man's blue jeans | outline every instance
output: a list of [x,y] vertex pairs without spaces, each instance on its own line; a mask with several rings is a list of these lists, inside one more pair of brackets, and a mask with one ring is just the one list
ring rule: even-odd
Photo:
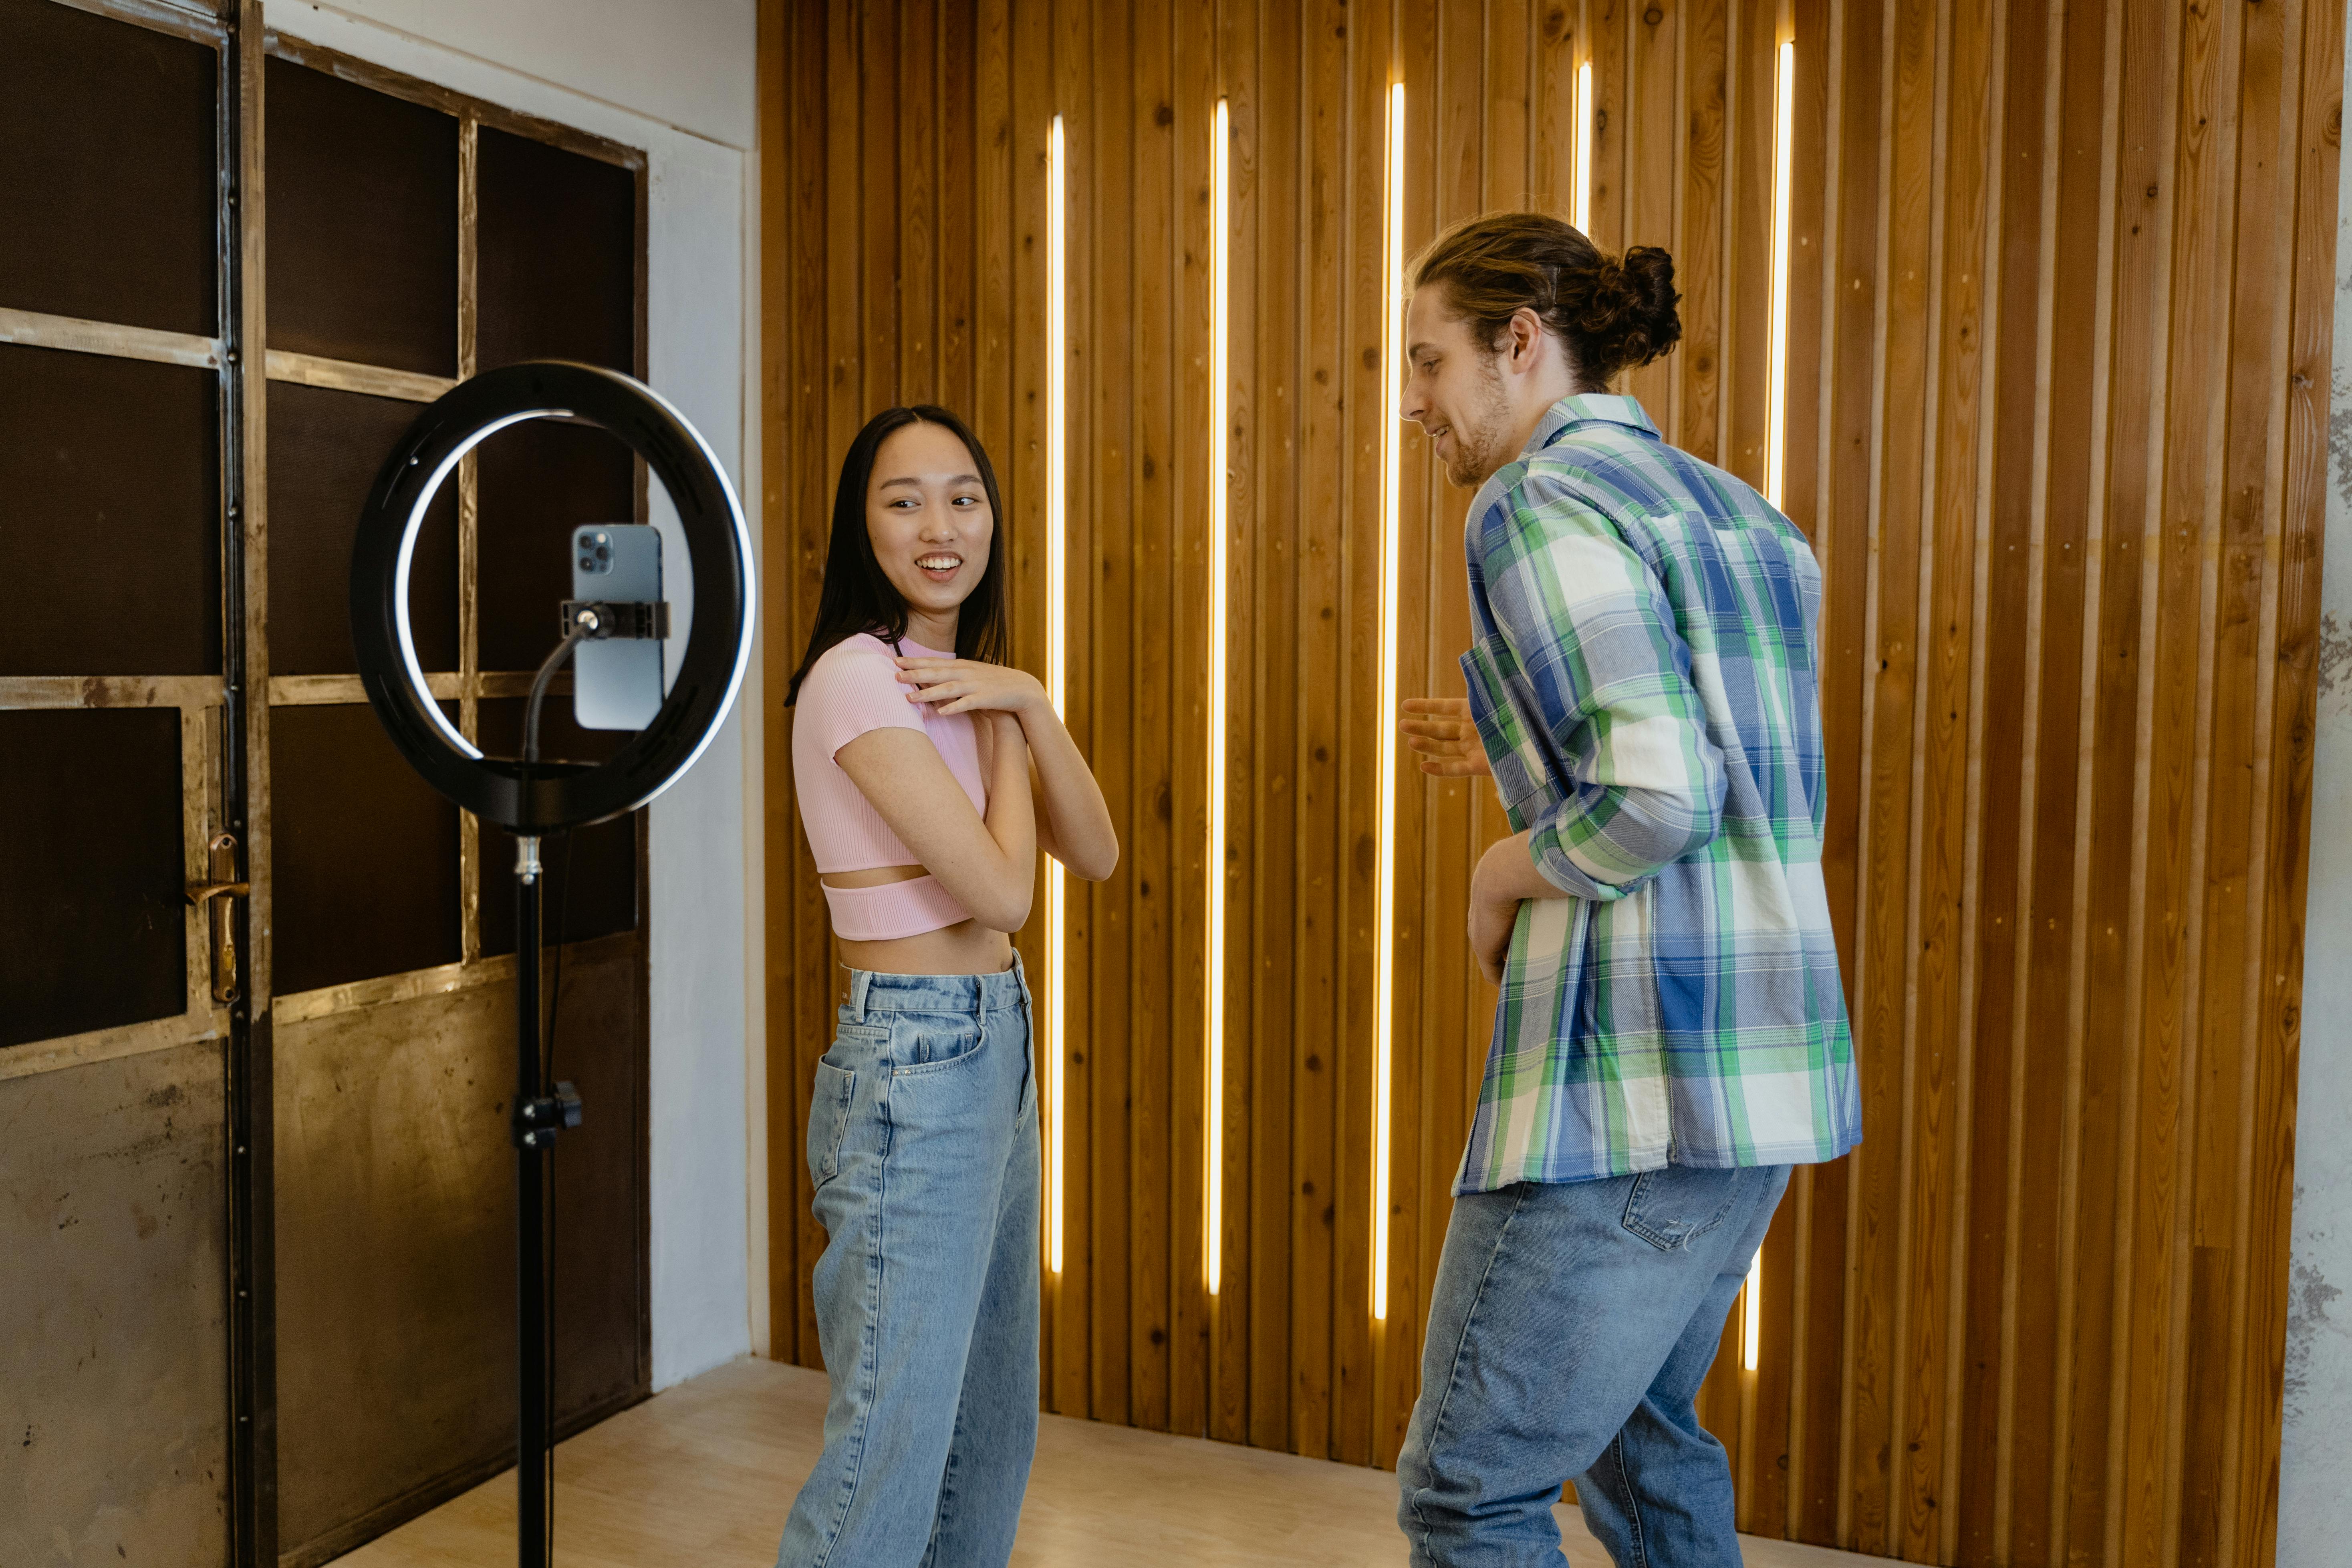
[[807,1142],[816,1214],[829,1238],[813,1276],[818,1332],[831,1385],[823,1455],[794,1501],[780,1547],[780,1568],[1002,1568],[1011,1555],[1036,1436],[1039,1385],[1039,1142],[1028,994],[1017,958],[1012,970],[987,975],[915,976],[855,972],[833,1045],[819,1063]]
[[1723,1447],[1697,1424],[1693,1401],[1716,1354],[1727,1315],[1789,1180],[1789,1166],[1725,1170],[1663,1169],[1632,1176],[1562,1184],[1523,1184],[1454,1198],[1424,1342],[1421,1389],[1399,1461],[1400,1516],[1415,1568],[1558,1568],[1561,1546],[1551,1510],[1565,1481],[1574,1479],[1587,1524],[1621,1568],[1738,1568],[1732,1480]]

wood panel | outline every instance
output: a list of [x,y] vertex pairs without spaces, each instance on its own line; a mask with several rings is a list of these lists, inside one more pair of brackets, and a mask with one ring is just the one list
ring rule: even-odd
[[[1744,1529],[1926,1563],[2257,1563],[2273,1539],[2308,758],[2343,17],[2311,1],[2184,10],[2144,0],[1234,0],[1170,10],[1120,0],[766,0],[763,138],[772,664],[795,660],[818,585],[835,464],[859,421],[886,404],[939,395],[968,412],[1006,477],[1019,658],[1043,668],[1045,127],[1060,113],[1070,141],[1069,721],[1103,779],[1126,855],[1110,883],[1071,889],[1066,1038],[1042,1045],[1066,1111],[1065,1267],[1046,1286],[1047,1405],[1063,1413],[1372,1464],[1392,1464],[1417,1384],[1419,1340],[1493,1005],[1459,942],[1469,866],[1504,824],[1486,791],[1401,770],[1394,843],[1378,838],[1381,219],[1387,87],[1407,85],[1406,241],[1496,206],[1571,210],[1578,67],[1591,63],[1593,237],[1675,252],[1686,334],[1677,353],[1628,381],[1672,440],[1760,481],[1768,437],[1775,48],[1796,40],[1784,507],[1814,542],[1829,587],[1819,637],[1831,813],[1824,853],[1863,1078],[1867,1141],[1851,1159],[1800,1172],[1764,1251],[1759,1372],[1746,1373],[1737,1314],[1700,1408],[1732,1456]],[[823,908],[793,814],[783,721],[770,750],[772,1146],[794,1149],[830,985]],[[1465,507],[1407,432],[1400,546],[1400,689],[1454,692],[1467,617],[1456,542]],[[1211,124],[1220,97],[1232,113],[1231,462],[1208,474]],[[772,1205],[775,1353],[815,1363],[805,1277],[821,1245],[797,1161],[778,1160]],[[1371,1257],[1373,992],[1380,942],[1396,961],[1390,1256]],[[1209,594],[1227,595],[1226,841],[1206,843]],[[1204,1230],[1208,1006],[1224,1020],[1223,1213]],[[1226,895],[1224,992],[1202,994],[1208,878]],[[1229,580],[1208,581],[1208,500],[1224,486]],[[1382,848],[1399,868],[1394,929],[1371,929]]]

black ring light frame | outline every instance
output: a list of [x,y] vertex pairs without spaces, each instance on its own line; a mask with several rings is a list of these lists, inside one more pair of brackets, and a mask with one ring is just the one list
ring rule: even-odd
[[[352,574],[352,630],[363,689],[397,750],[434,788],[476,816],[527,837],[614,818],[653,800],[699,758],[730,710],[747,668],[751,646],[753,565],[750,535],[733,489],[708,444],[668,401],[632,377],[591,365],[545,360],[515,364],[472,377],[426,407],[386,460],[362,514]],[[696,608],[673,685],[653,721],[600,765],[518,762],[488,757],[452,724],[429,691],[409,625],[408,589],[414,551],[425,512],[461,458],[496,431],[532,418],[572,417],[602,426],[643,458],[675,505],[686,541]]]
[[[587,364],[549,361],[514,364],[466,380],[425,409],[384,463],[361,516],[351,581],[352,631],[364,691],[396,749],[429,784],[462,807],[509,830],[517,839],[517,1081],[508,1132],[517,1158],[518,1560],[522,1568],[547,1568],[551,1544],[552,1346],[548,1310],[550,1267],[546,1163],[560,1131],[581,1124],[580,1100],[569,1083],[552,1083],[541,1044],[541,869],[538,851],[541,836],[609,819],[649,803],[701,757],[732,705],[748,665],[753,629],[753,564],[750,536],[735,493],[715,455],[677,408],[635,378]],[[407,603],[414,551],[425,512],[462,457],[499,429],[547,416],[583,419],[621,438],[645,460],[674,503],[687,543],[695,609],[676,679],[653,720],[602,764],[488,758],[454,726],[433,698],[416,654]]]

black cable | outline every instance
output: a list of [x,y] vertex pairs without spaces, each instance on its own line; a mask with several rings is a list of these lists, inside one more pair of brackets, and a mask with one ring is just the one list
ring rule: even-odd
[[582,608],[562,640],[543,663],[535,676],[528,699],[524,724],[522,762],[534,764],[539,759],[538,736],[540,714],[544,695],[557,669],[582,640],[587,637],[600,624],[593,611]]

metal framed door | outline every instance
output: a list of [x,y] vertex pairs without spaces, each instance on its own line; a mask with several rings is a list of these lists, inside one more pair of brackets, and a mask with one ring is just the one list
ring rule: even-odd
[[248,657],[259,632],[249,517],[253,232],[240,208],[254,150],[242,110],[260,42],[238,22],[145,5],[135,24],[30,0],[0,0],[0,196],[11,234],[0,263],[0,542],[11,608],[0,616],[0,1243],[12,1281],[0,1294],[0,1391],[12,1436],[0,1497],[0,1561],[197,1563],[264,1560],[274,1552],[268,1294],[268,1023],[253,979],[267,973],[267,882],[253,887],[257,818],[247,760],[266,743],[267,710],[249,700]]
[[[350,647],[346,585],[352,529],[377,463],[422,404],[478,369],[540,356],[590,361],[643,374],[646,167],[642,153],[272,31],[261,78],[268,195],[268,447],[272,841],[279,1563],[292,1568],[326,1560],[507,1467],[513,1444],[512,1173],[506,1128],[516,972],[509,841],[434,795],[396,758],[366,706]],[[650,1392],[643,824],[631,818],[551,845],[548,921],[565,946],[555,1050],[562,1075],[579,1083],[590,1120],[558,1148],[554,1173],[558,1431],[575,1428]],[[545,422],[503,431],[462,461],[421,542],[410,606],[428,680],[469,738],[511,755],[531,674],[552,644],[545,608],[566,596],[572,526],[644,515],[646,477],[622,443],[590,427]],[[562,700],[549,704],[543,740],[553,754],[593,759],[622,737],[577,731]]]
[[[337,1554],[510,1463],[510,1188],[502,1129],[514,967],[493,842],[405,774],[378,735],[351,669],[341,584],[358,495],[415,407],[478,365],[553,354],[645,372],[646,167],[641,154],[267,33],[257,0],[0,0],[0,1563],[311,1563]],[[591,1123],[557,1164],[562,1426],[575,1428],[649,1391],[644,823],[633,819],[583,834],[554,863],[569,914],[562,1068],[589,1095]],[[546,619],[530,614],[574,521],[644,515],[645,476],[580,430],[548,426],[469,458],[427,548],[415,614],[443,693],[486,746],[505,745]],[[597,741],[556,721],[550,749],[592,757]]]

